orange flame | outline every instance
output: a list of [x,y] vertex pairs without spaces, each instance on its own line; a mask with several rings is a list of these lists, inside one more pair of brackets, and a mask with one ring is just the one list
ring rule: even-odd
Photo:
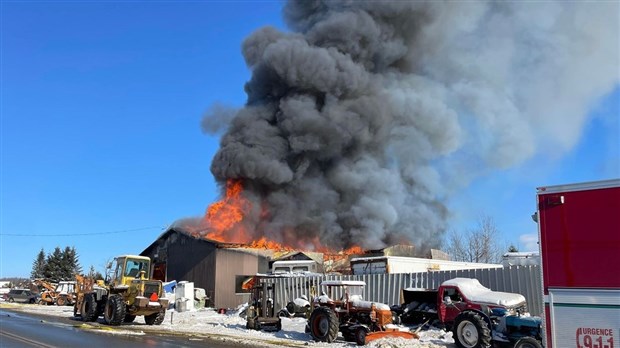
[[[246,234],[241,224],[245,214],[251,207],[251,203],[242,195],[243,189],[243,184],[241,180],[228,180],[226,184],[226,191],[225,196],[222,200],[212,204],[208,207],[205,218],[209,225],[209,230],[206,237],[221,242],[245,242],[244,238]],[[236,228],[236,240],[231,239],[228,235],[226,235]]]
[[251,248],[264,249],[269,249],[281,251],[290,251],[294,249],[277,242],[268,240],[267,238],[263,236],[259,239],[252,242],[247,246]]
[[[282,232],[282,239],[289,242],[282,243],[269,239],[264,236],[256,236],[256,231],[249,231],[244,223],[244,219],[252,208],[252,204],[243,194],[243,180],[229,179],[226,183],[225,195],[221,200],[210,205],[207,209],[205,219],[207,226],[206,238],[224,243],[242,243],[251,248],[276,250],[280,251],[311,250],[324,253],[326,259],[335,260],[342,259],[354,254],[363,254],[363,249],[358,246],[353,246],[344,250],[337,252],[323,244],[318,237],[310,238],[304,238],[300,236],[292,229],[288,229]],[[268,211],[261,206],[261,217],[268,216]]]

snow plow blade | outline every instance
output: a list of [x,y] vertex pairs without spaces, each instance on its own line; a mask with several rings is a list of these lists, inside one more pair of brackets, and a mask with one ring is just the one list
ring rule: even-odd
[[406,331],[400,331],[396,329],[391,330],[389,329],[385,331],[379,331],[371,332],[366,334],[365,344],[374,340],[380,339],[386,337],[399,337],[407,339],[419,339],[418,335],[414,333]]

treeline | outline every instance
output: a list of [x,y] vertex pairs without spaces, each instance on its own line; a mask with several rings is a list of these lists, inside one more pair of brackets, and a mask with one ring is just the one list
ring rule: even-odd
[[74,247],[70,247],[66,246],[63,251],[60,247],[56,247],[53,252],[46,255],[44,249],[42,248],[36,257],[33,263],[31,274],[31,279],[38,279],[42,278],[50,282],[57,282],[63,280],[71,280],[75,279],[75,274],[81,274],[82,269],[79,263],[79,257],[77,252]]

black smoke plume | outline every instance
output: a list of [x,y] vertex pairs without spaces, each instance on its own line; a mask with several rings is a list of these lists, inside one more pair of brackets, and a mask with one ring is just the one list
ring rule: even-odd
[[237,111],[216,106],[203,121],[205,132],[225,128],[220,147],[212,162],[211,171],[220,184],[229,179],[243,179],[246,196],[254,205],[243,221],[258,236],[298,245],[318,238],[324,246],[335,249],[358,245],[372,249],[407,240],[421,250],[439,245],[446,227],[447,210],[444,204],[450,192],[490,169],[514,167],[542,151],[562,153],[571,149],[578,140],[587,119],[587,107],[618,84],[618,2],[574,2],[334,1],[296,1],[286,4],[283,13],[291,32],[283,32],[269,26],[258,30],[243,42],[243,55],[253,74],[245,86],[247,104]]

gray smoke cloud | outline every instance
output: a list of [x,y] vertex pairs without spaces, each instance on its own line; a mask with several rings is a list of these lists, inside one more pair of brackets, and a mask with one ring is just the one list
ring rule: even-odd
[[239,110],[218,113],[216,107],[202,123],[206,132],[221,128],[221,119],[230,119],[210,169],[220,184],[229,179],[244,179],[246,197],[256,206],[243,223],[260,236],[300,246],[318,239],[323,245],[336,249],[356,245],[374,249],[405,240],[422,250],[439,245],[445,229],[448,212],[443,203],[449,191],[444,183],[471,176],[485,168],[510,168],[541,152],[561,154],[571,149],[581,136],[590,105],[610,91],[619,82],[619,2],[456,2],[292,1],[282,10],[291,32],[283,32],[271,27],[261,28],[245,40],[242,50],[253,77],[246,83],[247,104]]

